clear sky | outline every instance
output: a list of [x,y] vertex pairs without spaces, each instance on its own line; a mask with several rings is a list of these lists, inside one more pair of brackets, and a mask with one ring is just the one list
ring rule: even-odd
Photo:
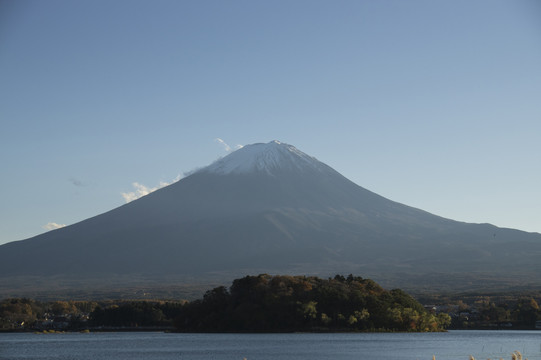
[[0,243],[23,239],[59,225],[72,224],[109,210],[227,154],[227,147],[276,140],[289,143],[333,167],[355,183],[390,199],[452,219],[541,232],[541,2],[534,0],[372,1],[260,0],[203,1],[0,0]]

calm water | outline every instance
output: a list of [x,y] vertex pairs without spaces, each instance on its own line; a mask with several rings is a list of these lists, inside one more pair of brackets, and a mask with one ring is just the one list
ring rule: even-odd
[[350,359],[407,360],[431,360],[434,354],[437,360],[455,359],[460,360],[468,360],[470,354],[479,359],[511,359],[511,353],[515,350],[519,350],[531,360],[541,360],[541,331],[453,331],[446,333],[410,334],[403,333],[397,334],[183,334],[145,333],[35,334],[0,334],[0,359],[5,360],[17,359],[64,360],[154,360],[186,359],[255,360],[283,359],[288,360]]

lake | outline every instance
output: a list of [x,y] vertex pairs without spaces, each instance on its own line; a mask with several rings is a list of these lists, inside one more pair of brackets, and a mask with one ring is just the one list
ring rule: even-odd
[[450,331],[446,333],[372,333],[342,334],[183,334],[154,332],[41,334],[25,333],[0,334],[0,359],[5,360],[17,359],[62,360],[168,360],[194,359],[217,360],[273,360],[277,359],[292,360],[364,359],[393,360],[431,360],[434,354],[437,360],[469,360],[469,355],[473,355],[477,359],[501,359],[510,360],[512,351],[518,350],[530,360],[541,360],[541,331]]

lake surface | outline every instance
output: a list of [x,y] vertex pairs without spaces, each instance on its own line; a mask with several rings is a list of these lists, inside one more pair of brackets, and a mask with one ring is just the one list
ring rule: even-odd
[[16,334],[0,334],[0,359],[5,360],[19,359],[60,360],[176,360],[188,359],[223,360],[273,360],[277,359],[292,360],[364,359],[393,360],[431,360],[434,354],[437,360],[469,360],[469,354],[480,360],[489,358],[510,360],[512,351],[518,350],[530,360],[541,360],[541,331],[451,331],[446,333],[419,333],[305,334],[185,334],[153,333],[96,333],[34,334],[30,333]]

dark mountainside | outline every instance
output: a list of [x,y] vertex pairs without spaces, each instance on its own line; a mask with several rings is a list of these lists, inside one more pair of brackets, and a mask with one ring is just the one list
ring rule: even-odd
[[486,224],[470,224],[447,219],[386,199],[355,184],[324,164],[289,145],[274,141],[267,144],[249,145],[169,186],[108,212],[64,228],[48,232],[29,239],[0,245],[0,297],[56,288],[65,291],[113,286],[156,288],[170,284],[222,284],[245,274],[271,273],[331,276],[337,273],[351,273],[372,278],[386,287],[398,287],[415,291],[432,290],[499,289],[507,287],[541,287],[541,234],[501,228]]

